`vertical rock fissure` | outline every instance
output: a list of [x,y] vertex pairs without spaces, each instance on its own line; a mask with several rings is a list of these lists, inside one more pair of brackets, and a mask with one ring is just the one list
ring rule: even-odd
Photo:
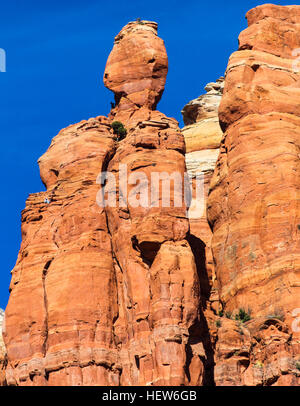
[[[214,264],[211,247],[212,232],[206,216],[206,206],[209,193],[210,182],[213,176],[223,134],[219,124],[218,109],[222,98],[224,85],[224,77],[222,76],[215,82],[208,83],[205,87],[206,92],[188,103],[182,110],[183,119],[185,126],[181,129],[185,139],[186,149],[185,157],[188,176],[191,181],[191,201],[189,207],[189,217],[190,231],[187,238],[195,259],[198,278],[200,282],[199,307],[200,321],[190,329],[190,335],[187,347],[187,367],[193,368],[191,357],[193,352],[197,353],[197,349],[202,346],[201,352],[198,349],[198,355],[203,365],[203,372],[202,385],[215,386],[215,316],[219,303],[217,289],[217,283],[214,270]],[[202,195],[199,195],[200,178],[201,179]],[[199,210],[200,203],[204,209]]]
[[202,240],[190,234],[189,234],[187,238],[195,259],[198,277],[200,282],[200,287],[199,298],[200,296],[199,307],[200,321],[193,326],[192,327],[189,332],[189,339],[187,345],[187,363],[186,368],[188,371],[188,366],[192,355],[191,344],[202,343],[205,353],[205,357],[202,357],[202,361],[204,365],[203,381],[203,385],[215,386],[214,375],[214,367],[215,363],[214,358],[214,348],[213,348],[211,335],[204,312],[207,306],[211,289],[207,272],[205,256],[205,245]]
[[43,296],[44,298],[44,310],[45,314],[44,327],[44,331],[43,336],[44,334],[44,340],[42,345],[43,355],[45,357],[47,353],[48,333],[48,303],[46,287],[46,279],[49,268],[54,258],[48,260],[45,265],[43,269],[42,276]]

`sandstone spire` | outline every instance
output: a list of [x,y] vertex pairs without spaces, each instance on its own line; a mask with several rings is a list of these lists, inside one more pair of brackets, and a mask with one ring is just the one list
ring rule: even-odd
[[[127,197],[135,185],[120,183],[120,171],[125,167],[127,177],[142,172],[144,183],[155,173],[168,177],[177,172],[183,180],[185,171],[185,143],[176,121],[154,109],[163,91],[167,72],[167,57],[163,41],[156,35],[157,23],[135,22],[127,25],[116,38],[113,50],[108,60],[103,81],[116,95],[116,105],[108,116],[87,120],[63,129],[53,140],[48,150],[39,160],[41,177],[47,188],[46,192],[30,195],[22,215],[22,243],[16,266],[12,271],[11,292],[6,312],[6,330],[4,336],[7,348],[8,360],[6,378],[9,385],[185,385],[211,382],[212,356],[205,327],[201,322],[199,271],[188,239],[189,227],[185,202],[178,208],[174,203],[176,194],[182,191],[173,187],[169,206],[163,207],[161,192],[155,197],[153,206],[131,205]],[[97,200],[98,192],[109,193],[109,183],[102,188],[96,183],[99,173],[108,172],[115,174],[117,182],[113,191],[118,196],[125,196],[125,205],[99,207]],[[120,120],[127,133],[124,139],[116,141],[112,125],[112,120]]]
[[148,21],[135,21],[127,24],[115,38],[114,46],[109,56],[104,73],[104,83],[106,87],[114,92],[116,103],[125,108],[134,105],[138,107],[145,106],[155,110],[157,104],[160,99],[164,89],[168,67],[168,60],[166,51],[163,40],[157,36],[157,23]]

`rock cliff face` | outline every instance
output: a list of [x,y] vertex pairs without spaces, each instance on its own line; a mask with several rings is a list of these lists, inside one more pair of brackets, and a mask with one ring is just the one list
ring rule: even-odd
[[300,76],[295,64],[295,50],[300,48],[300,6],[285,7],[265,5],[249,11],[247,15],[249,27],[239,36],[239,50],[230,57],[226,73],[224,93],[219,110],[220,124],[225,133],[221,143],[220,153],[210,188],[208,203],[208,218],[213,231],[212,246],[220,298],[224,312],[237,314],[243,307],[253,320],[247,322],[244,329],[237,331],[232,321],[225,321],[219,331],[216,358],[215,378],[217,384],[278,385],[284,384],[293,385],[299,384],[299,329],[296,325],[300,304],[300,183],[300,154]]
[[[182,130],[186,145],[186,160],[187,172],[192,181],[192,201],[189,210],[189,216],[191,240],[199,245],[203,244],[204,248],[202,261],[205,266],[206,271],[203,276],[202,281],[202,300],[205,301],[209,298],[212,303],[217,297],[217,293],[214,287],[215,276],[211,248],[211,242],[212,234],[207,219],[206,206],[209,187],[219,153],[220,142],[223,134],[219,124],[218,113],[219,103],[220,105],[224,84],[224,78],[222,77],[214,83],[210,83],[206,85],[205,89],[207,93],[190,102],[183,108],[182,113],[185,126]],[[202,256],[199,251],[198,256]]]
[[[117,36],[104,73],[104,84],[115,93],[116,103],[108,118],[100,117],[75,124],[61,131],[53,140],[49,149],[39,160],[41,177],[48,190],[29,197],[22,215],[22,244],[16,266],[12,272],[11,293],[6,312],[6,324],[5,339],[8,356],[6,376],[8,385],[166,385],[201,384],[210,381],[211,367],[207,330],[201,323],[200,289],[197,264],[188,241],[189,225],[184,200],[178,205],[184,185],[173,185],[169,206],[163,206],[162,192],[149,196],[146,183],[153,174],[163,174],[164,179],[176,172],[183,181],[185,169],[185,142],[176,122],[154,109],[163,91],[167,70],[167,57],[163,41],[157,37],[155,22],[129,23]],[[124,183],[124,171],[128,178],[139,180],[140,196],[152,198],[152,206],[128,202],[136,185],[130,182]],[[110,123],[120,121],[127,130],[127,136],[118,142]],[[100,172],[115,174],[116,184],[107,181],[102,189]],[[102,204],[107,197],[123,197],[117,204]]]
[[4,343],[2,336],[3,326],[4,316],[4,312],[1,308],[0,311],[0,386],[2,386],[6,383],[5,380],[5,368],[6,358],[5,360],[6,351]]
[[[157,36],[157,24],[147,20],[128,23],[116,37],[104,71],[104,84],[114,93],[115,102],[108,117],[98,116],[63,129],[53,140],[48,150],[39,160],[40,174],[47,191],[30,195],[22,214],[22,245],[12,274],[9,302],[5,311],[4,351],[0,352],[0,385],[300,385],[299,321],[300,221],[299,161],[300,155],[300,67],[296,58],[300,45],[300,6],[282,6],[264,5],[249,11],[247,15],[249,26],[239,37],[240,48],[230,58],[225,77],[207,85],[205,94],[187,104],[183,110],[185,126],[181,132],[175,119],[167,117],[155,109],[164,89],[168,67],[167,55],[163,41]],[[187,174],[191,179],[191,188],[187,181]]]

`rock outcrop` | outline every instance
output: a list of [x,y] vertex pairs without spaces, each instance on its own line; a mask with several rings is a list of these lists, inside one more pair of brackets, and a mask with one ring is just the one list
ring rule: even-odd
[[142,21],[128,23],[115,38],[114,46],[112,51],[109,56],[104,74],[104,82],[105,86],[114,92],[116,104],[118,104],[118,110],[124,109],[128,111],[131,108],[145,106],[143,107],[155,108],[162,95],[164,89],[168,67],[168,59],[163,40],[157,36],[157,23],[148,21]]
[[[183,192],[185,167],[185,143],[176,121],[154,110],[163,90],[167,71],[167,56],[162,40],[157,37],[155,23],[143,21],[128,24],[117,36],[104,73],[104,84],[115,93],[116,103],[108,118],[100,116],[71,126],[61,131],[53,140],[48,150],[39,160],[41,177],[47,190],[29,197],[22,215],[22,244],[16,265],[12,273],[9,302],[6,311],[6,328],[4,336],[7,348],[8,365],[6,369],[6,377],[8,385],[200,385],[211,380],[212,363],[206,326],[202,322],[198,268],[188,240],[189,226]],[[163,174],[165,181],[176,172],[182,184],[172,183],[169,204],[165,205],[161,188],[153,195],[148,195],[147,183],[154,174]],[[113,121],[122,123],[127,133],[125,138],[117,142],[112,125]],[[140,198],[151,199],[151,205],[129,201],[138,186]],[[103,177],[99,173],[114,175],[115,185],[108,177],[101,187]],[[119,198],[117,204],[107,204],[115,197]],[[124,174],[136,182],[125,181]]]
[[47,188],[45,192],[30,195],[22,214],[22,243],[16,265],[12,272],[9,301],[6,310],[6,330],[4,336],[7,348],[8,364],[6,371],[6,377],[8,385],[71,385],[103,383],[113,385],[119,383],[120,372],[113,335],[113,324],[117,314],[116,303],[116,289],[110,238],[107,227],[105,213],[97,206],[95,197],[98,191],[95,179],[114,149],[114,143],[107,117],[98,117],[71,126],[63,130],[54,138],[48,151],[39,160],[41,177]]
[[[215,83],[209,83],[205,86],[206,94],[200,96],[196,99],[191,101],[183,108],[182,113],[185,125],[182,129],[186,145],[186,153],[185,157],[186,161],[187,171],[192,183],[192,200],[189,210],[189,216],[191,240],[199,246],[202,241],[204,249],[197,254],[198,258],[205,266],[205,271],[201,278],[202,294],[202,301],[206,301],[209,298],[211,302],[217,301],[217,293],[214,287],[215,278],[211,248],[211,242],[212,234],[207,219],[206,206],[209,187],[219,153],[220,142],[223,134],[219,124],[218,111],[222,96],[224,84],[224,78],[220,77]],[[218,302],[216,306],[218,309]]]
[[6,384],[5,374],[6,358],[6,351],[4,343],[2,336],[3,327],[4,317],[4,312],[0,307],[0,386],[2,386]]
[[213,231],[212,246],[219,293],[224,313],[231,314],[239,320],[238,314],[242,308],[251,314],[251,320],[234,327],[237,322],[224,320],[219,330],[216,352],[215,382],[219,385],[299,385],[299,329],[296,325],[300,304],[299,300],[300,294],[300,159],[300,72],[295,67],[295,50],[300,48],[300,6],[282,6],[264,5],[249,11],[247,15],[249,27],[239,36],[239,50],[230,57],[226,73],[224,93],[219,110],[220,125],[225,133],[221,143],[220,153],[210,188],[208,203],[208,218]]
[[157,36],[157,24],[149,21],[137,21],[127,24],[116,37],[105,68],[104,85],[114,93],[115,101],[108,117],[100,116],[71,125],[54,137],[48,150],[39,160],[40,174],[47,190],[29,196],[22,214],[22,243],[12,275],[3,331],[4,345],[0,342],[0,385],[101,385],[105,386],[134,385],[259,385],[300,385],[300,278],[300,65],[300,6],[275,6],[267,4],[248,11],[247,16],[249,27],[239,36],[239,50],[230,57],[225,76],[206,86],[207,93],[188,103],[183,110],[185,126],[181,131],[176,120],[155,110],[165,86],[168,63],[164,42]]

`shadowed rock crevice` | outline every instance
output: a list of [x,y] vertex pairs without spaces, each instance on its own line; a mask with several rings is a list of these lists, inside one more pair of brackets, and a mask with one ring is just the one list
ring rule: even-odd
[[198,277],[200,284],[200,294],[199,311],[200,317],[198,322],[189,329],[189,340],[187,346],[187,360],[186,369],[189,370],[189,365],[191,361],[192,349],[192,345],[202,344],[204,352],[200,357],[204,367],[202,380],[202,384],[206,386],[215,386],[214,375],[214,355],[213,340],[204,312],[207,308],[210,297],[211,289],[211,282],[208,275],[206,267],[206,246],[202,240],[191,234],[188,234],[187,238],[195,259]]
[[45,315],[44,328],[43,337],[44,335],[44,340],[42,346],[43,351],[43,355],[45,358],[47,351],[48,331],[48,301],[46,287],[46,279],[49,268],[53,260],[53,258],[49,260],[48,260],[45,265],[43,270],[42,277],[43,292],[44,298],[44,309]]
[[201,303],[204,310],[207,306],[207,302],[209,299],[211,291],[211,282],[208,275],[206,267],[206,249],[205,251],[206,245],[202,240],[191,234],[187,235],[187,239],[192,250],[195,259],[198,276],[200,282],[201,296]]
[[152,264],[161,246],[161,243],[153,241],[146,241],[139,244],[138,240],[137,240],[136,236],[131,237],[132,242],[132,246],[135,250],[139,252],[142,260],[147,266],[151,267]]

